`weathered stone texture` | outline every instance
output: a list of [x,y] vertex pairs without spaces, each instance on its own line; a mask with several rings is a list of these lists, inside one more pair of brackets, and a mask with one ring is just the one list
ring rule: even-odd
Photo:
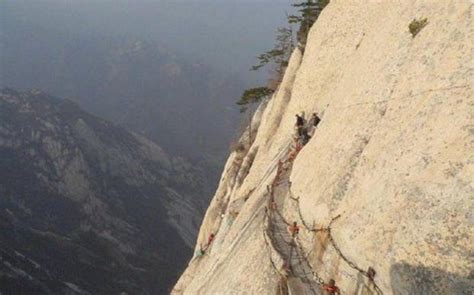
[[[473,175],[473,105],[474,33],[472,1],[376,1],[332,0],[310,32],[307,46],[303,56],[298,50],[294,53],[282,84],[263,112],[257,136],[250,150],[258,148],[247,176],[238,187],[227,188],[225,179],[234,178],[239,168],[236,164],[237,152],[231,155],[220,186],[201,229],[198,245],[219,228],[216,244],[219,250],[192,262],[175,289],[190,294],[236,293],[241,294],[274,293],[279,277],[267,269],[270,264],[259,225],[263,218],[252,219],[265,203],[265,186],[271,182],[280,153],[288,143],[294,131],[294,114],[304,111],[307,117],[315,111],[322,115],[322,120],[314,136],[296,158],[290,178],[292,195],[300,198],[301,212],[307,223],[326,226],[333,216],[342,215],[332,226],[332,233],[338,245],[347,257],[363,269],[372,266],[377,270],[376,281],[385,294],[470,294],[473,290]],[[365,294],[369,292],[363,278],[345,263],[321,235],[314,237],[309,231],[302,231],[301,236],[306,251],[313,253],[310,257],[314,269],[325,279],[334,278],[345,294]],[[226,204],[243,197],[248,198],[230,229],[221,222],[220,213],[227,219]],[[413,19],[427,17],[428,23],[414,39],[407,27]],[[287,216],[296,216],[295,206],[287,202],[284,211]],[[230,258],[242,252],[238,261]]]

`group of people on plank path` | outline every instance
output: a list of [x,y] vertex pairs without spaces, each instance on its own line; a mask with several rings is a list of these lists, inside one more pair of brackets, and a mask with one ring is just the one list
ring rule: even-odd
[[303,115],[300,115],[296,114],[296,127],[297,143],[301,145],[302,146],[306,145],[314,134],[316,128],[320,122],[321,120],[318,115],[317,113],[313,113],[311,117],[307,123]]

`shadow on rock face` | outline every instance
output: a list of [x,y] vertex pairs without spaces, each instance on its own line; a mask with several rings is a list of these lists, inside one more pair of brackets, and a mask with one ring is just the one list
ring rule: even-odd
[[469,276],[463,277],[457,275],[437,268],[411,265],[406,263],[399,263],[392,265],[390,272],[392,290],[394,295],[428,295],[432,294],[461,295],[470,295],[474,294],[474,273],[472,270]]

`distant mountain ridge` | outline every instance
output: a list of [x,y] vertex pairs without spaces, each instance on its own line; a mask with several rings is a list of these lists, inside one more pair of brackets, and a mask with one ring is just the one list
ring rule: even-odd
[[[443,1],[330,1],[310,30],[304,49],[298,47],[293,52],[281,82],[271,99],[262,103],[236,148],[229,157],[218,188],[204,218],[196,244],[196,249],[206,244],[212,233],[212,243],[205,254],[191,260],[172,293],[177,295],[204,294],[363,294],[426,295],[431,294],[474,295],[473,235],[474,189],[473,60],[474,46],[473,1]],[[301,114],[308,120],[314,112],[320,115],[321,121],[314,131],[310,125],[302,128],[312,134],[310,140],[296,140],[295,114]]]
[[132,133],[87,113],[68,100],[54,98],[38,91],[25,92],[3,89],[0,93],[0,290],[1,294],[123,294],[164,294],[175,280],[180,269],[191,254],[191,248],[204,206],[201,187],[205,181],[203,173],[183,159],[169,157],[160,147],[139,135]]
[[[73,100],[87,111],[144,135],[160,144],[168,152],[201,161],[204,159],[221,164],[227,152],[228,143],[239,120],[239,113],[234,103],[244,87],[243,81],[231,72],[224,72],[195,60],[187,60],[156,42],[127,35],[109,35],[98,32],[81,32],[69,27],[56,27],[48,23],[37,24],[32,20],[6,15],[2,22],[2,43],[0,85],[21,90],[40,89],[48,93]],[[219,160],[212,159],[217,155]]]

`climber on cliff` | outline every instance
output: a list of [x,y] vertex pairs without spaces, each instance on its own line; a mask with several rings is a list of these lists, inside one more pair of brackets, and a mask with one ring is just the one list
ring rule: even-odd
[[307,129],[310,136],[313,136],[315,132],[316,128],[320,122],[321,120],[318,115],[317,113],[313,113],[308,123]]
[[374,280],[376,273],[375,269],[371,267],[369,267],[366,273],[370,283],[373,283],[374,281]]
[[317,113],[313,113],[311,118],[310,120],[310,124],[315,127],[319,124],[321,120],[318,115]]
[[206,253],[207,249],[209,248],[215,237],[215,234],[213,233],[211,233],[208,238],[207,244],[203,247],[202,248],[202,244],[196,254],[196,257],[194,258],[198,258],[202,256]]
[[294,221],[292,225],[289,226],[289,231],[291,234],[294,239],[299,232],[299,226],[298,226],[296,221]]
[[323,284],[322,288],[325,292],[325,294],[330,295],[339,295],[341,294],[339,288],[335,285],[335,281],[334,279],[330,279],[328,284]]
[[215,237],[215,234],[213,233],[211,233],[208,238],[207,248],[208,247],[209,247],[213,241]]
[[302,136],[301,134],[300,139],[302,146],[303,146],[307,144],[311,138],[311,137],[308,133],[307,129],[305,127],[302,132]]
[[297,135],[300,136],[302,135],[302,132],[304,128],[305,121],[303,117],[296,114],[296,123]]
[[195,258],[197,258],[202,257],[205,253],[205,249],[201,246],[200,246],[196,253]]

